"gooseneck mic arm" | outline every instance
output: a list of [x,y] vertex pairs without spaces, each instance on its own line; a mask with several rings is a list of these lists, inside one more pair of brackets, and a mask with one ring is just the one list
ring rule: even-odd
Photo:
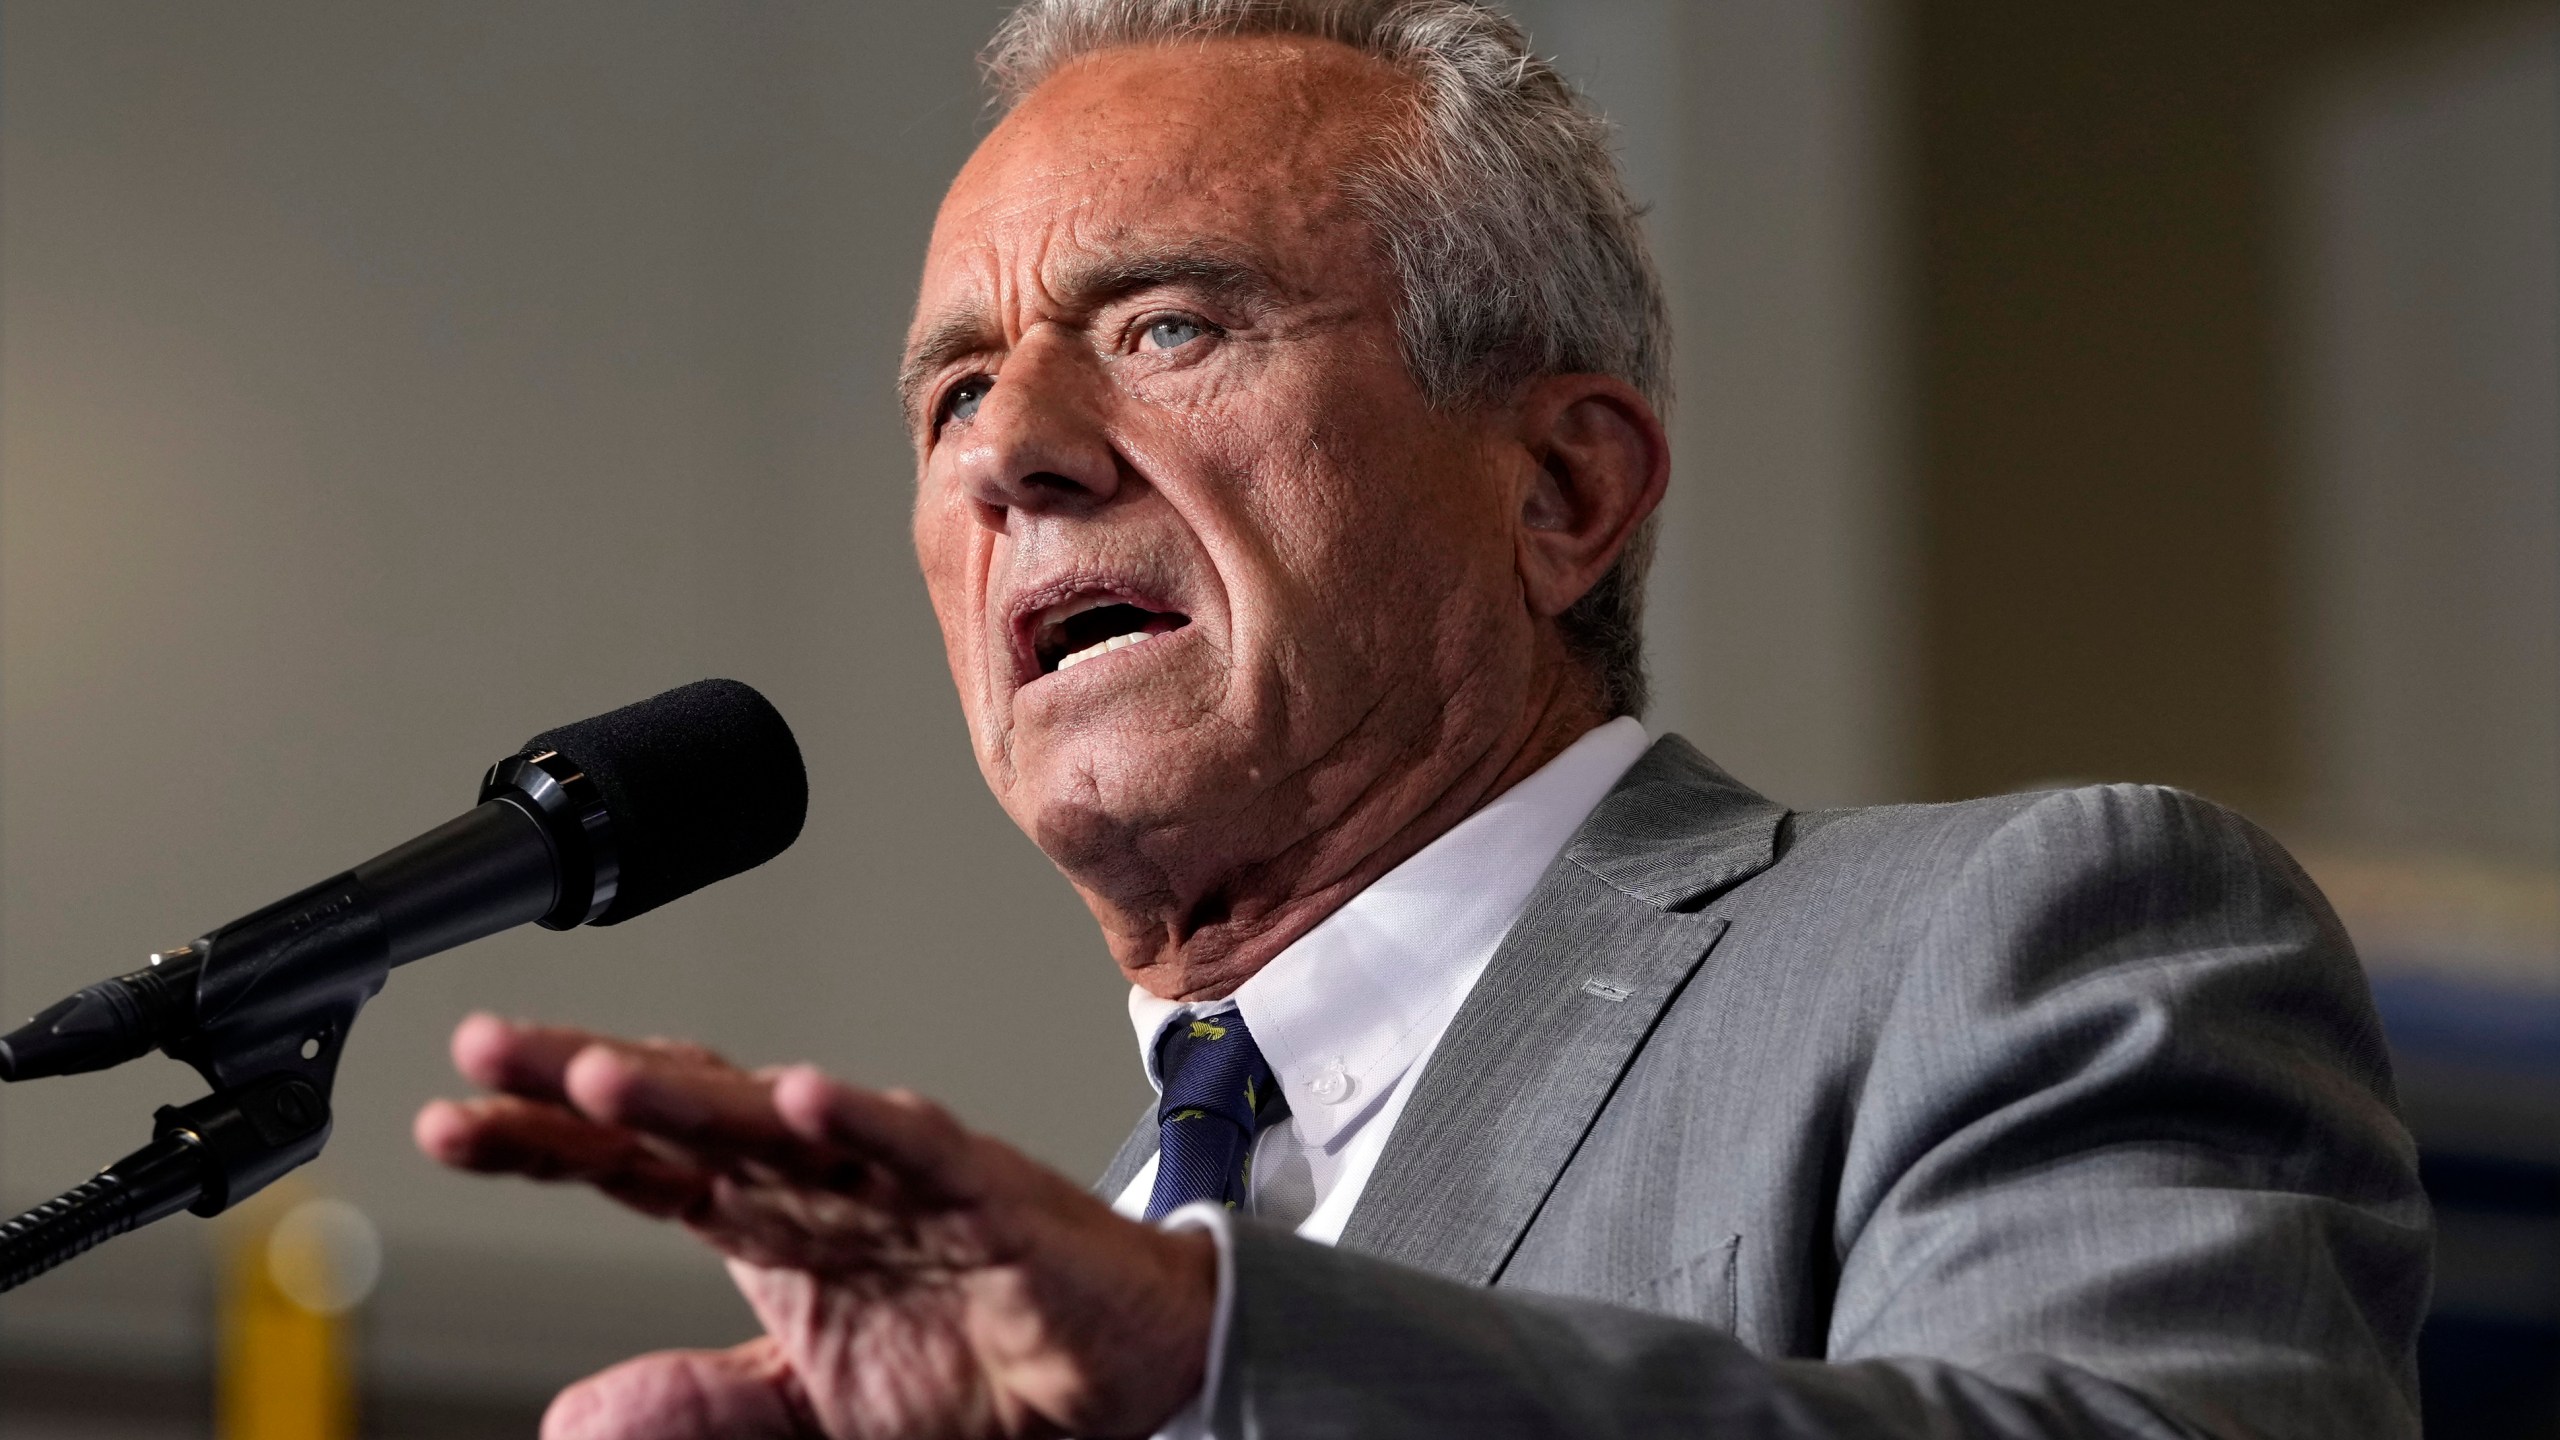
[[194,1205],[203,1192],[201,1142],[186,1133],[173,1133],[122,1159],[69,1192],[0,1225],[0,1291],[10,1290],[76,1257],[103,1242]]
[[705,681],[539,737],[489,770],[477,808],[373,859],[170,951],[153,955],[147,968],[87,987],[0,1039],[0,1080],[19,1081],[104,1069],[158,1049],[196,1068],[213,1090],[198,1102],[157,1112],[153,1142],[56,1200],[0,1226],[0,1290],[10,1289],[115,1235],[183,1209],[211,1217],[317,1155],[331,1133],[330,1095],[340,1052],[357,1013],[384,986],[391,968],[530,921],[554,929],[616,922],[770,858],[796,838],[806,808],[805,776],[789,730],[759,694],[733,681]]

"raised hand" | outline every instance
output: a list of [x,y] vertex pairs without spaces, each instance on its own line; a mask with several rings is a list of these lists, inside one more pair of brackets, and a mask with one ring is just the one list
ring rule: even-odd
[[1073,1182],[906,1093],[855,1090],[804,1066],[746,1073],[697,1045],[629,1041],[481,1016],[466,1019],[453,1038],[457,1068],[496,1095],[428,1104],[416,1121],[417,1142],[430,1156],[463,1169],[587,1183],[648,1215],[677,1220],[722,1252],[767,1334],[726,1352],[669,1352],[624,1363],[565,1390],[545,1417],[544,1440],[710,1440],[1150,1434],[1199,1391],[1215,1300],[1215,1252],[1205,1233],[1170,1233],[1120,1218]]

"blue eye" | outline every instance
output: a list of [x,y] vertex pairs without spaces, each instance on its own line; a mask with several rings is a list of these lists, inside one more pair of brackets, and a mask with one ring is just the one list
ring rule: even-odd
[[947,395],[944,404],[944,421],[965,421],[972,418],[995,382],[991,377],[980,376],[969,379],[954,387]]
[[1147,340],[1163,351],[1176,349],[1208,333],[1208,327],[1202,322],[1191,317],[1169,316],[1152,322],[1144,332]]

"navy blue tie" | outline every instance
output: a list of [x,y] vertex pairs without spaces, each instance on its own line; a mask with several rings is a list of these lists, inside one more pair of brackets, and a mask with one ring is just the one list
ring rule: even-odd
[[1160,1141],[1157,1173],[1145,1216],[1151,1221],[1193,1201],[1210,1200],[1237,1209],[1246,1198],[1253,1141],[1261,1129],[1285,1117],[1289,1110],[1270,1066],[1264,1061],[1239,1011],[1180,1020],[1166,1027],[1157,1044],[1157,1072],[1162,1085],[1159,1109]]

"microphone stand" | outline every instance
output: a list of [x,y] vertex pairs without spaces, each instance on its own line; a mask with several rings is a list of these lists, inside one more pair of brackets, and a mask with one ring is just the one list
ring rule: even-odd
[[330,1128],[326,1095],[289,1075],[210,1095],[184,1107],[163,1107],[155,1114],[155,1140],[62,1195],[0,1225],[0,1292],[11,1290],[106,1241],[184,1209],[209,1218],[317,1154]]
[[[112,1019],[139,1055],[162,1033],[176,1032],[162,1048],[197,1069],[213,1092],[189,1104],[157,1110],[152,1141],[61,1196],[0,1225],[0,1292],[11,1290],[119,1235],[184,1209],[211,1218],[318,1155],[332,1131],[330,1097],[343,1041],[362,1005],[382,989],[393,961],[378,908],[356,873],[347,871],[188,945],[152,956],[152,968],[82,993],[140,997]],[[96,1001],[72,1023],[108,1007]]]
[[0,1078],[20,1080],[104,1069],[157,1049],[196,1068],[213,1090],[199,1101],[156,1111],[153,1141],[58,1198],[0,1225],[0,1293],[13,1289],[103,1242],[182,1209],[211,1218],[318,1155],[332,1131],[330,1096],[344,1040],[361,1007],[382,989],[392,967],[525,921],[564,930],[597,918],[619,894],[619,860],[602,795],[593,781],[556,750],[513,755],[490,768],[475,809],[385,853],[174,950],[152,955],[149,968],[91,986],[0,1040]]
[[[734,681],[703,681],[539,736],[488,770],[474,809],[336,876],[152,960],[150,968],[90,986],[0,1038],[0,1082],[98,1071],[158,1049],[195,1067],[212,1089],[202,1100],[157,1111],[152,1142],[56,1199],[0,1225],[0,1292],[15,1288],[107,1240],[182,1209],[212,1217],[319,1154],[331,1131],[330,1095],[343,1042],[361,1007],[383,988],[391,968],[529,922],[554,930],[617,922],[772,857],[796,837],[806,810],[806,775],[788,727],[761,696]],[[617,834],[614,805],[632,806],[657,829]],[[641,886],[623,885],[626,846],[655,834],[635,855]],[[743,784],[745,803],[725,793]]]

